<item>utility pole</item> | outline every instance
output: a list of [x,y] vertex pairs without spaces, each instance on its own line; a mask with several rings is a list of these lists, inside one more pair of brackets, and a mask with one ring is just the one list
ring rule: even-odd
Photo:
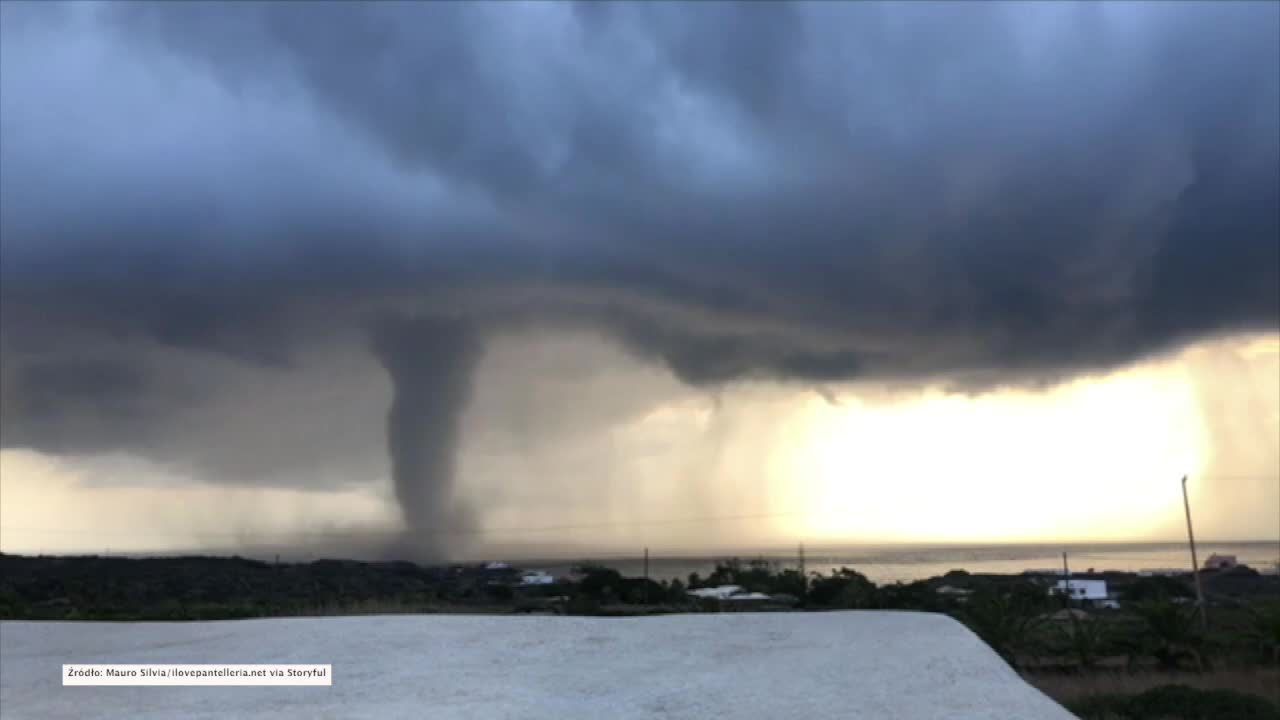
[[1187,486],[1187,476],[1183,475],[1181,481],[1184,503],[1192,564],[1192,573],[1194,578],[1197,597],[1197,603],[1200,613],[1202,630],[1206,632],[1208,628],[1207,617],[1207,608],[1205,604],[1194,538]]
[[807,581],[804,546],[802,541],[798,547],[798,551],[799,571],[801,579],[801,601],[803,602],[807,595]]
[[1064,600],[1064,607],[1069,608],[1071,591],[1070,581],[1070,577],[1067,558],[1067,552],[1064,550],[1062,554],[1063,562],[1063,578],[1062,593]]
[[644,585],[643,596],[645,605],[649,605],[649,550],[646,546],[644,549],[644,561],[643,565],[644,571]]

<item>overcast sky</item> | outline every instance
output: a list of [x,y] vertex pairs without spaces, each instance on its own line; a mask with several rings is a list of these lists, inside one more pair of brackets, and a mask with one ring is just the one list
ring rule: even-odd
[[[462,534],[490,523],[496,507],[533,496],[613,518],[639,506],[696,516],[735,511],[726,458],[759,467],[777,452],[799,453],[789,406],[812,396],[840,408],[840,394],[954,393],[971,401],[1024,392],[1062,409],[1055,389],[1161,363],[1194,347],[1259,347],[1280,325],[1280,5],[1273,3],[916,3],[713,4],[179,3],[75,5],[10,2],[0,4],[0,416],[8,462],[76,463],[78,483],[224,486],[301,493],[361,488],[366,500],[399,503],[373,521]],[[1227,476],[1219,419],[1228,415],[1245,435],[1247,528],[1280,532],[1271,428],[1279,404],[1274,383],[1249,379],[1270,367],[1269,350],[1231,371],[1231,397],[1262,396],[1251,405],[1201,398],[1189,413],[1209,425],[1204,454]],[[629,425],[674,407],[697,429],[646,431],[641,449],[619,439]],[[751,487],[803,483],[782,472]],[[633,470],[638,457],[662,458],[654,469]]]

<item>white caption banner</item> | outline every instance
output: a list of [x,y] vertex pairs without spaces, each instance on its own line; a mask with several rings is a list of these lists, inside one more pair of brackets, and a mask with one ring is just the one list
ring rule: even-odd
[[332,686],[332,665],[325,664],[63,664],[62,669],[62,685],[68,686]]

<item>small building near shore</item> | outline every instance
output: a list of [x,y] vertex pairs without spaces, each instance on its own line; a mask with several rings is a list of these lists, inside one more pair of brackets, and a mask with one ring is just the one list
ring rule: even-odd
[[748,591],[737,585],[724,585],[716,587],[690,590],[687,594],[692,598],[696,599],[701,606],[709,610],[745,610],[759,608],[774,603],[774,599],[767,594]]
[[1117,608],[1120,604],[1108,594],[1106,581],[1094,579],[1072,579],[1060,580],[1049,589],[1049,594],[1060,597],[1065,594],[1072,600],[1089,604],[1095,607]]
[[1181,568],[1152,568],[1139,570],[1137,574],[1140,577],[1177,577],[1188,574],[1188,570]]
[[735,595],[742,594],[746,592],[741,586],[735,585],[723,585],[715,587],[693,589],[688,591],[688,595],[702,599],[727,599]]
[[1222,555],[1214,553],[1210,555],[1208,559],[1204,562],[1203,569],[1208,570],[1227,570],[1236,567],[1238,563],[1236,555]]
[[556,580],[554,576],[542,570],[528,570],[521,573],[520,580],[520,585],[549,585],[554,584]]
[[956,587],[951,585],[943,585],[934,592],[945,597],[953,598],[959,601],[965,601],[974,591],[970,589]]

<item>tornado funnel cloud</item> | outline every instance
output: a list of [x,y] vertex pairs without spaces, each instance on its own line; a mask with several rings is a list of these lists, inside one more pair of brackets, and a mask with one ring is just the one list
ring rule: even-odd
[[382,320],[373,331],[372,350],[389,374],[394,395],[387,416],[387,442],[396,498],[407,528],[402,550],[420,558],[444,558],[471,526],[470,515],[455,497],[454,478],[461,419],[470,396],[472,377],[480,347],[474,328],[459,319],[434,317],[396,317]]

